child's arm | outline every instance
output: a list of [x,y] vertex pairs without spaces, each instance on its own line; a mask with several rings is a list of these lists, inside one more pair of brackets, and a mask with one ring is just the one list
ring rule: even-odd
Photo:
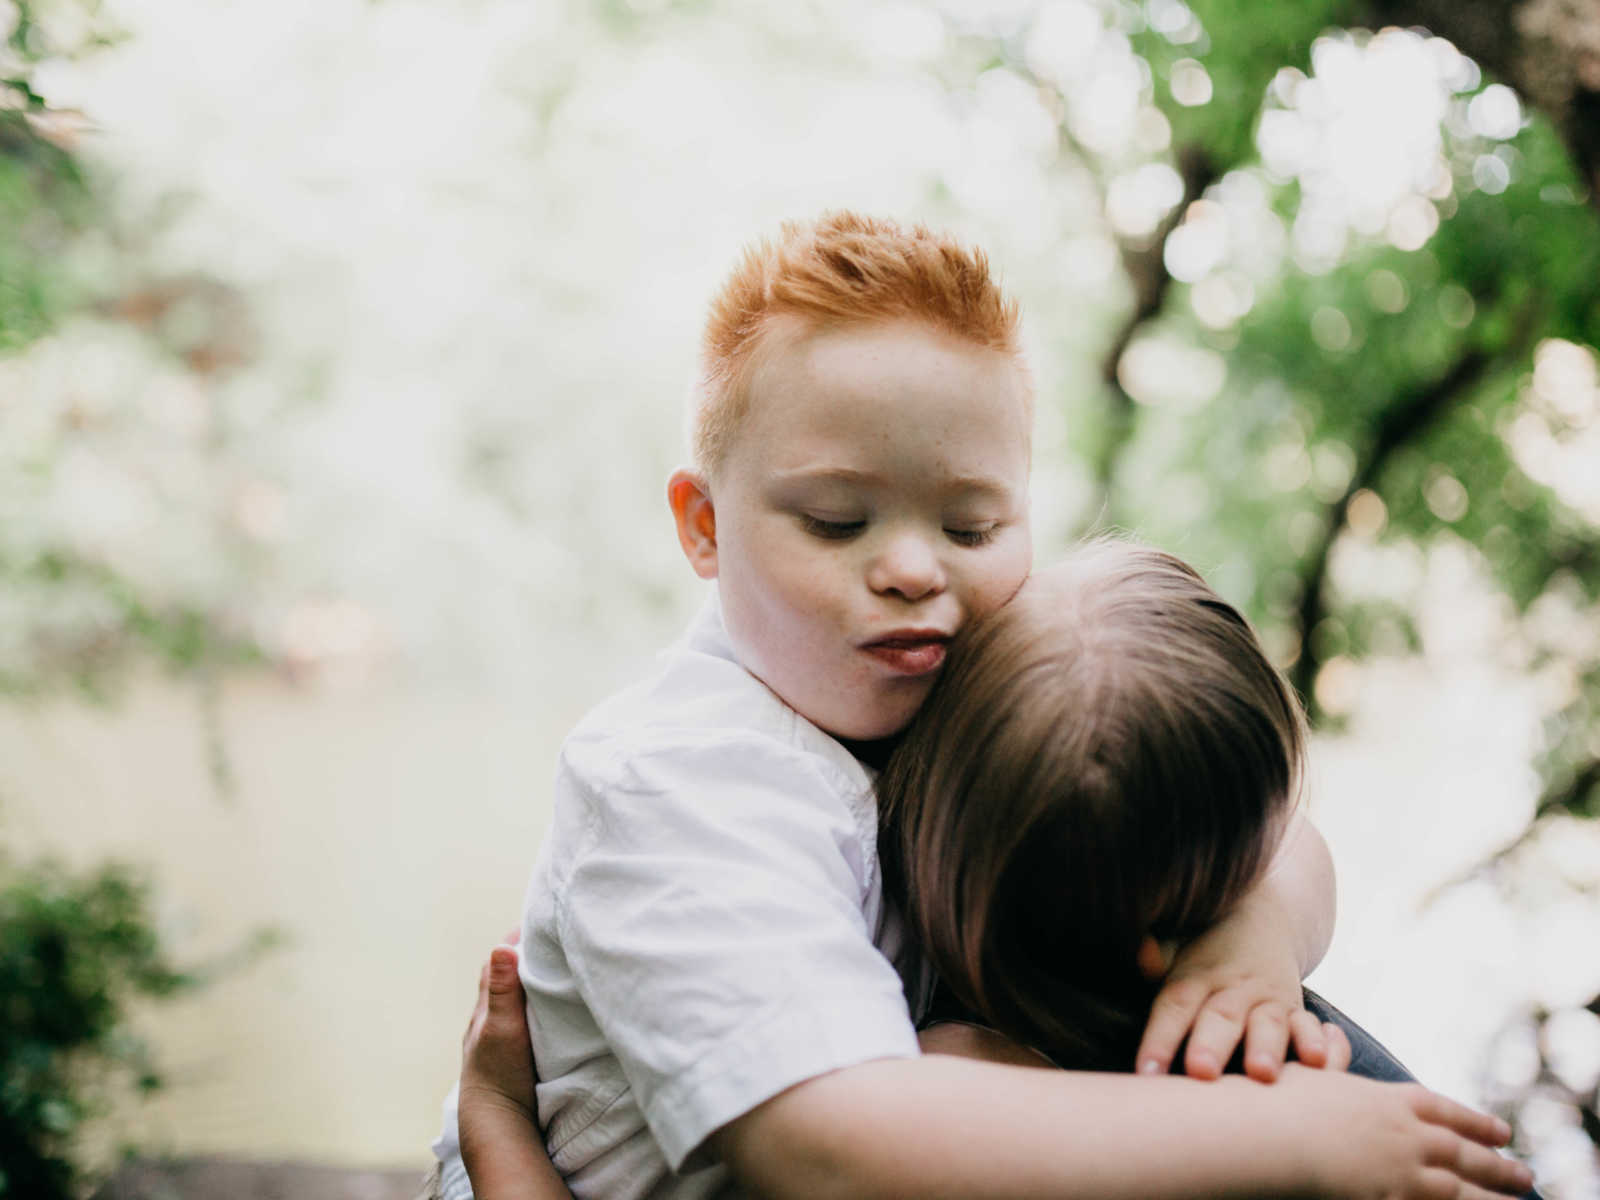
[[[791,1088],[714,1135],[717,1145],[744,1183],[777,1198],[827,1196],[1006,1197],[1191,1197],[1210,1194],[1415,1197],[1446,1194],[1473,1200],[1520,1192],[1531,1182],[1527,1170],[1483,1148],[1506,1140],[1504,1125],[1416,1087],[1377,1084],[1290,1068],[1282,1084],[1270,1091],[1238,1078],[1207,1086],[1179,1079],[1148,1080],[961,1062],[946,1053],[1018,1061],[1015,1048],[957,1036],[942,1043],[924,1034],[928,1057],[880,1061],[826,1075]],[[502,945],[480,975],[478,1002],[464,1041],[461,1099],[462,1143],[478,1200],[571,1200],[544,1152],[533,1110],[531,1057],[514,950]],[[1217,1105],[1215,1087],[1232,1089],[1228,1104]]]
[[1415,1198],[1445,1196],[1474,1200],[1522,1193],[1532,1182],[1528,1170],[1489,1149],[1509,1137],[1505,1124],[1413,1085],[1387,1084],[1290,1065],[1272,1089],[1235,1075],[1216,1082],[1038,1070],[931,1055],[909,1060],[878,1060],[807,1081],[777,1096],[714,1134],[713,1146],[752,1193],[777,1199],[915,1197],[920,1200],[1048,1197],[1143,1200],[1206,1196]]
[[546,1153],[537,1123],[532,1052],[524,1008],[524,996],[517,974],[517,956],[514,946],[498,945],[480,975],[477,1003],[463,1041],[463,1056],[458,1105],[461,1152],[477,1200],[571,1200],[571,1195]]
[[[1189,1197],[1209,1195],[1413,1197],[1447,1195],[1473,1200],[1520,1192],[1531,1183],[1528,1171],[1484,1148],[1507,1139],[1503,1124],[1413,1086],[1389,1085],[1290,1067],[1280,1085],[1270,1090],[1236,1077],[1216,1084],[1073,1073],[954,1060],[946,1052],[1017,1061],[1016,1048],[960,1035],[940,1041],[923,1037],[930,1054],[920,1059],[878,1061],[817,1077],[784,1092],[714,1134],[716,1147],[743,1182],[762,1194],[780,1198],[905,1196],[981,1200],[985,1197]],[[478,1200],[571,1200],[542,1147],[533,1110],[533,1071],[514,950],[502,945],[480,975],[478,1002],[464,1041],[461,1099],[462,1144]],[[1217,1089],[1232,1092],[1219,1106]]]
[[1155,1003],[1136,1061],[1140,1073],[1166,1073],[1185,1035],[1189,1040],[1183,1066],[1189,1075],[1215,1080],[1242,1039],[1245,1047],[1245,1071],[1254,1078],[1268,1083],[1278,1077],[1291,1041],[1301,1062],[1318,1067],[1326,1062],[1327,1048],[1320,1024],[1302,1007],[1300,982],[1321,959],[1332,936],[1335,894],[1333,867],[1325,842],[1310,822],[1296,812],[1263,877],[1225,919],[1179,952]]

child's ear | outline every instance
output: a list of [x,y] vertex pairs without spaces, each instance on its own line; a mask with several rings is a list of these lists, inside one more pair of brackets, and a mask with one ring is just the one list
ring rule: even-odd
[[705,478],[697,472],[681,467],[673,473],[668,482],[668,500],[674,516],[680,544],[692,568],[703,579],[715,579],[718,572],[714,506]]
[[1136,961],[1138,968],[1145,979],[1152,983],[1157,983],[1164,979],[1170,970],[1177,953],[1178,945],[1173,940],[1158,941],[1152,936],[1147,935],[1142,940],[1137,950]]

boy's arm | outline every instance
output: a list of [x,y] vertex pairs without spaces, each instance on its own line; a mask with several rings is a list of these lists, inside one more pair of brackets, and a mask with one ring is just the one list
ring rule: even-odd
[[[1417,1197],[1426,1194],[1482,1200],[1528,1187],[1528,1171],[1483,1149],[1508,1135],[1503,1124],[1415,1088],[1290,1069],[1283,1083],[1269,1091],[1238,1078],[1207,1086],[1180,1079],[1146,1080],[961,1062],[936,1053],[920,1059],[872,1062],[810,1080],[778,1095],[714,1135],[715,1145],[748,1187],[775,1197],[1063,1197],[1160,1197],[1214,1194]],[[480,1200],[570,1200],[541,1148],[532,1106],[530,1055],[514,952],[499,946],[480,978],[478,1003],[464,1041],[462,1084],[463,1139]],[[946,1050],[994,1056],[995,1048],[956,1038]],[[1234,1092],[1226,1105],[1214,1104],[1218,1088]]]
[[[1413,1086],[1385,1085],[1291,1067],[1283,1083],[1269,1090],[1237,1078],[1207,1086],[1181,1079],[1146,1080],[974,1063],[932,1054],[920,1059],[875,1061],[815,1078],[781,1093],[719,1131],[712,1139],[743,1182],[760,1194],[778,1197],[945,1197],[980,1200],[985,1197],[1190,1197],[1210,1194],[1416,1197],[1446,1195],[1473,1200],[1520,1192],[1532,1182],[1526,1169],[1483,1148],[1506,1140],[1506,1126]],[[533,1110],[531,1057],[513,950],[498,946],[480,978],[478,1003],[463,1043],[462,1137],[479,1200],[569,1200],[569,1194],[542,1151]],[[1231,1089],[1229,1103],[1217,1106],[1213,1089]],[[958,1038],[949,1048],[964,1054],[974,1049]]]
[[1300,981],[1319,963],[1331,939],[1335,912],[1335,882],[1331,856],[1319,832],[1297,810],[1260,881],[1221,922],[1179,952],[1157,998],[1135,1062],[1140,1073],[1166,1073],[1185,1035],[1189,1041],[1183,1065],[1189,1075],[1215,1080],[1242,1039],[1246,1073],[1266,1083],[1276,1079],[1291,1041],[1301,1062],[1320,1067],[1326,1060],[1326,1046],[1319,1022],[1302,1008]]
[[813,1079],[781,1093],[713,1135],[713,1147],[751,1193],[781,1200],[912,1198],[920,1200],[1021,1200],[1034,1197],[1145,1200],[1219,1195],[1416,1198],[1447,1195],[1469,1200],[1520,1194],[1532,1181],[1527,1169],[1492,1152],[1509,1137],[1505,1124],[1412,1085],[1386,1084],[1292,1065],[1272,1089],[1235,1075],[1216,1082],[1040,1070],[931,1055],[919,1059],[874,1061]]

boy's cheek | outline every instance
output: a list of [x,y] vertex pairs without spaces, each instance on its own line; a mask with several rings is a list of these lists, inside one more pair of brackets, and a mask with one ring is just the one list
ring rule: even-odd
[[1008,534],[1006,546],[996,548],[982,577],[972,615],[981,616],[993,611],[1008,602],[1016,593],[1030,573],[1032,565],[1032,543],[1031,534],[1025,526],[1014,534]]

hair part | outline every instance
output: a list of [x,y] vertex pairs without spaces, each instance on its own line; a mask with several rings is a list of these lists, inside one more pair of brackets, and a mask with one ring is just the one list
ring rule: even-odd
[[1153,549],[1107,540],[1089,544],[1060,568],[1038,573],[1009,604],[963,631],[935,687],[879,780],[885,884],[903,904],[912,930],[944,982],[980,1019],[1065,1066],[1129,1070],[1155,989],[1134,961],[1142,938],[1191,938],[1222,916],[1260,877],[1300,791],[1305,721],[1293,693],[1264,653],[1245,619],[1178,558]]
[[[712,300],[702,340],[701,364],[691,414],[691,443],[696,467],[709,475],[720,467],[749,405],[750,382],[762,347],[775,324],[789,317],[810,328],[911,319],[979,346],[1013,356],[1025,381],[1029,379],[1020,353],[1018,304],[999,288],[984,252],[919,224],[907,230],[892,221],[841,210],[828,212],[813,221],[784,223],[776,240],[764,239],[746,248],[741,261]],[[1031,386],[1024,388],[1025,401],[1031,405]]]

